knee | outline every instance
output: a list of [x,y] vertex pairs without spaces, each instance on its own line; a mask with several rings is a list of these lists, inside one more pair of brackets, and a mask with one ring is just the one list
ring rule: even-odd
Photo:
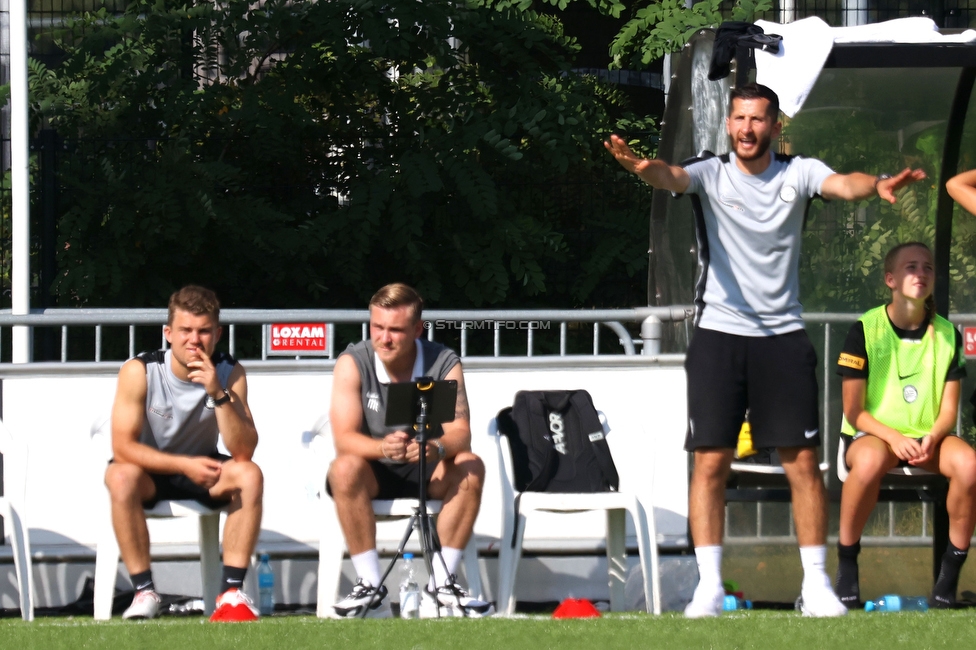
[[227,472],[232,485],[240,490],[242,494],[254,499],[260,500],[263,495],[263,486],[264,482],[263,473],[259,466],[252,461],[229,461],[222,466],[222,473]]
[[372,469],[367,460],[359,456],[347,455],[340,455],[330,465],[327,475],[327,482],[334,498],[340,498],[352,496],[365,487],[367,473],[371,473]]
[[886,454],[867,452],[850,454],[848,458],[850,469],[848,480],[853,477],[862,483],[871,483],[880,481],[891,467],[891,462]]
[[485,467],[481,458],[472,452],[461,452],[454,457],[454,463],[456,470],[455,474],[459,490],[471,491],[480,495],[483,488],[485,473]]
[[105,476],[105,484],[113,501],[118,502],[136,500],[139,492],[139,482],[146,473],[143,469],[133,464],[113,462],[108,466]]

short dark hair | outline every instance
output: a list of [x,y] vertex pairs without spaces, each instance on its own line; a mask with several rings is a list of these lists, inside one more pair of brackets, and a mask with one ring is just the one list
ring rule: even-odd
[[766,99],[769,103],[768,110],[768,114],[775,122],[779,117],[779,100],[777,94],[767,86],[753,82],[731,90],[730,94],[729,105],[730,113],[734,100]]
[[407,306],[412,307],[414,321],[419,320],[421,316],[423,307],[423,299],[415,289],[403,283],[392,283],[381,288],[374,294],[369,303],[370,308],[374,306],[386,309],[392,309]]
[[168,308],[168,319],[167,324],[172,326],[176,310],[185,311],[197,316],[202,315],[210,316],[215,325],[219,324],[220,303],[216,295],[213,291],[197,285],[187,285],[171,295]]

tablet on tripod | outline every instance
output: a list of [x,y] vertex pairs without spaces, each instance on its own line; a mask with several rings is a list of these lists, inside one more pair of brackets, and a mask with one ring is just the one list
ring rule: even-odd
[[[389,427],[403,427],[406,431],[418,423],[422,404],[426,402],[427,424],[433,430],[433,425],[454,421],[457,396],[457,380],[442,380],[436,381],[429,377],[421,377],[413,381],[390,383],[388,392],[385,424]],[[436,434],[432,431],[432,435],[440,435],[441,431],[438,426]]]

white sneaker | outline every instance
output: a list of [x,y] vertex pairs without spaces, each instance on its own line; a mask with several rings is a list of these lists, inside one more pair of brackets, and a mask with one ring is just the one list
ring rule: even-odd
[[844,616],[848,613],[848,609],[831,588],[818,587],[802,590],[799,604],[802,615],[806,617],[835,617]]
[[715,617],[719,616],[722,610],[725,594],[724,590],[713,591],[704,589],[700,586],[695,590],[692,601],[687,605],[684,611],[685,618],[696,618]]
[[451,582],[432,591],[427,586],[421,591],[420,618],[434,618],[461,617],[478,618],[492,616],[495,612],[494,606],[489,602],[479,600],[470,596],[464,589],[457,585],[452,575]]
[[122,619],[152,619],[158,616],[161,600],[158,594],[153,590],[140,590],[136,593],[131,604],[122,615]]
[[344,618],[392,618],[392,612],[388,598],[388,591],[385,586],[373,587],[367,580],[359,579],[350,594],[333,606],[337,616]]

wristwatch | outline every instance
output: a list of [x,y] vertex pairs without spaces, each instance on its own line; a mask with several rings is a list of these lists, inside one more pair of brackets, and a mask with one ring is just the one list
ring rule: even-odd
[[437,449],[438,460],[444,460],[446,457],[446,449],[444,445],[439,441],[432,442]]
[[877,187],[880,182],[892,178],[891,174],[883,173],[878,175],[877,174],[874,184],[875,190]]
[[213,409],[216,407],[229,402],[231,398],[227,389],[222,389],[223,395],[215,400],[208,392],[205,402],[205,407],[209,409]]

